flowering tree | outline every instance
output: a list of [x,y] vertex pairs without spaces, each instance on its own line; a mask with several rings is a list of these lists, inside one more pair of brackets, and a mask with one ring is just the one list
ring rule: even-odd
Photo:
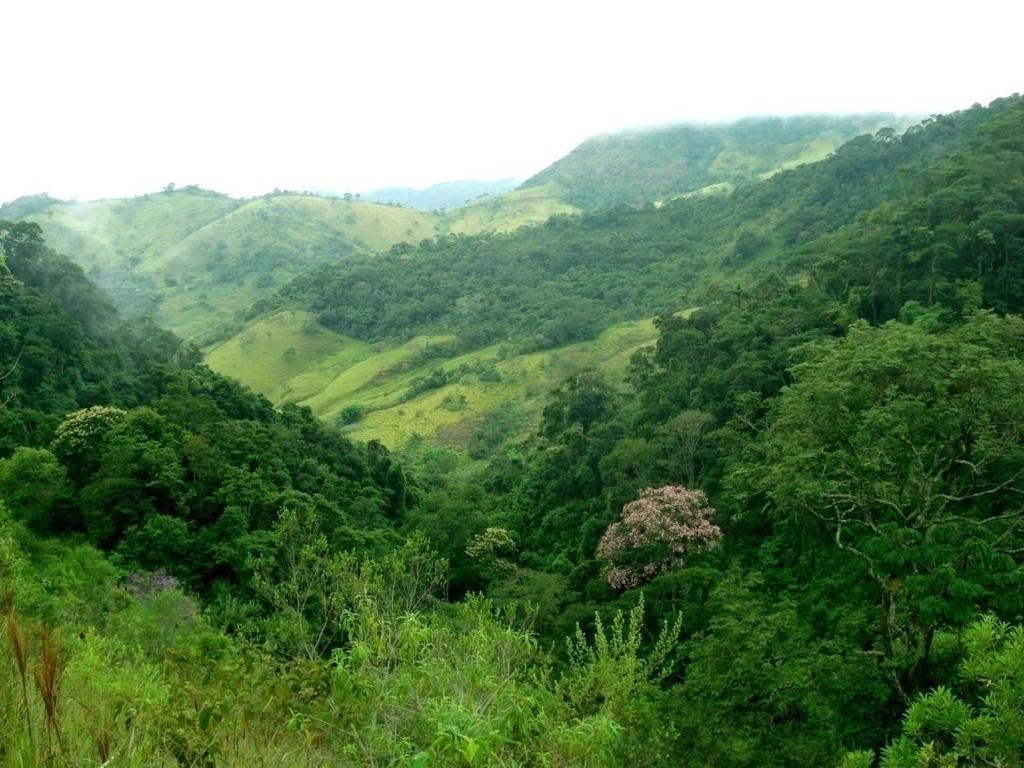
[[613,565],[608,577],[610,585],[618,590],[633,587],[657,574],[680,566],[688,554],[709,549],[722,538],[722,530],[711,521],[715,511],[702,491],[671,485],[658,488],[647,488],[639,490],[639,498],[623,507],[621,520],[610,525],[599,544],[597,556]]
[[111,431],[127,417],[127,412],[119,408],[108,406],[94,406],[70,413],[57,428],[51,447],[55,455],[68,470],[74,481],[81,482],[99,466],[104,442]]
[[514,570],[515,566],[511,558],[515,556],[516,544],[512,535],[507,529],[499,527],[488,527],[483,532],[478,534],[471,539],[465,550],[468,557],[477,563],[478,567],[483,575],[488,578]]

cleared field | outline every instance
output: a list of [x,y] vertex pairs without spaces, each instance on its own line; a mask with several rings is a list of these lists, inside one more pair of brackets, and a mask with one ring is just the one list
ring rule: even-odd
[[[240,334],[207,350],[207,362],[213,369],[237,379],[279,403],[296,402],[311,408],[324,421],[344,427],[352,437],[361,440],[375,439],[396,450],[419,438],[450,448],[464,458],[481,429],[497,430],[503,438],[521,437],[535,429],[549,393],[577,371],[599,368],[612,382],[620,383],[634,351],[655,341],[657,333],[650,319],[614,325],[595,339],[549,350],[519,353],[509,344],[499,344],[453,357],[442,357],[454,338],[446,335],[420,336],[394,346],[370,345],[323,328],[309,312],[285,311],[255,323]],[[354,411],[360,415],[354,424],[344,426],[339,418]]]
[[397,347],[380,351],[348,367],[339,373],[317,394],[300,402],[312,409],[317,415],[329,420],[345,407],[361,403],[364,399],[366,391],[375,390],[380,394],[394,389],[397,383],[410,374],[418,357],[431,345],[444,344],[453,341],[452,336],[438,335],[434,336],[419,336]]
[[302,311],[284,311],[254,323],[243,332],[207,350],[206,363],[216,371],[226,372],[250,388],[274,398],[282,384],[300,373],[311,364],[346,351],[364,352],[366,345],[329,330],[320,325],[312,314]]
[[600,369],[613,382],[620,383],[633,353],[656,340],[657,333],[650,319],[612,326],[596,339],[546,351],[514,355],[502,344],[445,361],[441,367],[454,373],[451,381],[437,388],[409,397],[403,396],[414,379],[424,377],[426,370],[413,371],[382,389],[366,388],[349,402],[361,407],[366,415],[348,430],[352,437],[362,440],[376,439],[393,449],[402,449],[412,440],[419,437],[448,448],[465,457],[476,432],[487,427],[488,420],[500,421],[498,428],[507,440],[524,436],[535,429],[550,392],[572,375],[586,369]]
[[560,189],[553,183],[525,189],[521,189],[495,196],[455,209],[444,216],[444,225],[449,232],[457,234],[470,234],[486,231],[510,231],[525,225],[542,223],[553,215],[579,213],[579,209],[565,202]]

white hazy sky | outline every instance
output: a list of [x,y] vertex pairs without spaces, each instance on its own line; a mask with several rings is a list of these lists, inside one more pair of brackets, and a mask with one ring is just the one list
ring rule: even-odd
[[1015,0],[940,0],[774,1],[564,2],[559,0],[372,2],[134,0],[130,2],[13,0],[3,4],[0,48],[0,201],[37,192],[78,199],[139,194],[170,183],[193,183],[238,195],[255,195],[277,188],[363,191],[380,186],[423,186],[446,179],[526,178],[592,135],[627,127],[762,114],[876,111],[928,114],[951,111],[1024,89],[1024,57],[1020,43],[1024,4]]

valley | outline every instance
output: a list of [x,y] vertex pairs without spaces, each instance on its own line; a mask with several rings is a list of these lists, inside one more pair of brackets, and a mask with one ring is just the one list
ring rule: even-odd
[[549,393],[575,374],[595,368],[605,372],[613,383],[620,384],[634,352],[654,342],[658,334],[649,319],[614,325],[603,331],[598,337],[539,352],[522,352],[509,343],[493,344],[463,355],[453,352],[454,336],[418,336],[398,346],[364,343],[326,329],[308,312],[290,309],[254,323],[238,335],[207,350],[206,360],[212,369],[226,375],[237,375],[243,383],[270,398],[276,405],[290,402],[310,408],[315,415],[358,441],[376,440],[401,454],[415,456],[415,448],[423,443],[448,450],[468,472],[476,467],[467,460],[485,458],[497,447],[526,438],[535,430]]
[[752,118],[725,125],[686,125],[595,137],[514,189],[474,182],[380,192],[417,205],[486,190],[460,205],[427,210],[359,199],[284,191],[242,200],[195,187],[83,203],[30,195],[0,206],[0,768],[285,766],[756,768],[908,768],[1017,766],[1024,751],[1024,486],[1024,98],[1013,95],[917,121],[882,115]]
[[[48,242],[71,258],[110,293],[119,308],[131,316],[149,315],[164,327],[203,346],[232,334],[244,310],[310,268],[362,254],[380,253],[399,243],[415,243],[441,235],[512,231],[550,218],[614,204],[659,203],[670,197],[752,183],[778,170],[821,158],[857,133],[878,129],[885,121],[902,126],[907,120],[881,115],[844,118],[807,117],[785,121],[764,119],[726,126],[668,128],[589,140],[568,156],[514,190],[463,183],[437,187],[432,196],[417,197],[409,190],[381,190],[380,202],[362,201],[359,195],[326,196],[278,192],[246,201],[196,187],[173,188],[138,197],[77,203],[40,196],[15,201],[0,208],[0,218],[35,221],[42,227]],[[479,189],[484,197],[430,210],[395,205],[391,200],[450,202],[443,194],[468,195]],[[603,191],[591,200],[577,197],[583,187]]]

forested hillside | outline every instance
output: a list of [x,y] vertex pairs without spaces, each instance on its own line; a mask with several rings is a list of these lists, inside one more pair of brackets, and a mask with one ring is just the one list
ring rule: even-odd
[[719,193],[763,179],[780,170],[824,158],[838,146],[860,134],[872,133],[884,127],[901,128],[910,122],[892,115],[865,115],[837,117],[811,115],[788,118],[750,118],[726,125],[681,125],[593,137],[521,185],[525,189],[554,186],[566,202],[585,210],[650,203],[689,193]]
[[[683,312],[702,304],[707,290],[737,290],[772,272],[793,279],[805,269],[790,253],[855,220],[858,215],[900,194],[903,175],[933,155],[952,152],[977,130],[983,116],[967,114],[942,120],[900,138],[892,131],[857,138],[822,163],[808,164],[724,196],[679,199],[663,206],[553,218],[543,225],[500,235],[446,236],[371,258],[356,257],[308,272],[253,308],[250,327],[210,351],[209,363],[224,374],[241,376],[277,402],[301,402],[325,419],[400,449],[419,436],[467,458],[498,448],[532,428],[542,407],[537,397],[579,370],[599,365],[621,380],[623,357],[655,335],[625,332],[660,314]],[[289,327],[281,313],[297,311],[307,320]],[[415,429],[398,428],[415,414]],[[357,355],[354,344],[371,345]]]
[[[35,765],[783,766],[866,768],[1018,766],[1024,753],[1024,484],[1024,100],[1018,97],[855,139],[827,158],[721,194],[565,217],[513,233],[445,237],[313,268],[253,307],[248,332],[219,349],[225,367],[263,357],[267,367],[245,374],[260,389],[287,385],[332,415],[326,427],[306,407],[272,404],[198,363],[196,351],[163,332],[123,321],[77,267],[48,249],[33,224],[0,224],[0,611],[0,764]],[[406,462],[377,442],[353,443],[331,427],[389,414],[394,428],[459,408],[457,393],[515,421],[526,412],[536,429],[500,428],[462,471],[424,437]],[[525,389],[548,375],[549,395]]]
[[[592,374],[571,380],[550,403],[532,451],[496,462],[484,477],[494,522],[510,527],[523,569],[491,584],[490,590],[554,606],[549,620],[562,631],[614,594],[627,603],[641,585],[656,612],[682,610],[681,674],[662,715],[673,718],[677,765],[826,765],[857,741],[876,745],[896,733],[907,705],[915,701],[905,735],[883,760],[885,766],[949,764],[1013,764],[1024,742],[994,727],[1020,728],[1021,713],[1006,702],[1021,691],[1019,631],[990,623],[961,635],[983,613],[1017,622],[1019,613],[1022,435],[1021,411],[1024,214],[1024,103],[1015,98],[932,122],[900,140],[887,136],[843,148],[842,188],[824,200],[856,202],[853,168],[882,170],[886,157],[906,158],[880,203],[826,236],[795,236],[772,262],[790,269],[790,281],[774,271],[734,289],[704,291],[693,314],[661,316],[657,347],[634,357],[630,388],[617,391]],[[972,682],[992,669],[996,653],[1007,665],[980,687]],[[676,486],[702,489],[709,501],[668,491]],[[780,175],[776,184],[796,184],[797,173]],[[863,753],[847,765],[869,765]],[[769,194],[770,183],[748,198]],[[641,488],[663,489],[646,498]]]

